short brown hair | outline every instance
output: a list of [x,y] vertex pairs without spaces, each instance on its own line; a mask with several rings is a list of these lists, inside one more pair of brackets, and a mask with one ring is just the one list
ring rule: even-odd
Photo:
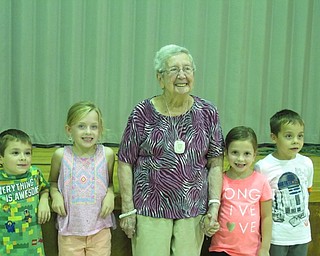
[[13,129],[9,129],[0,133],[0,155],[3,156],[4,156],[4,152],[8,145],[8,142],[16,141],[20,141],[27,144],[32,145],[31,139],[30,139],[29,135],[22,131],[23,130]]
[[281,130],[281,126],[285,124],[294,124],[298,123],[303,126],[304,126],[304,122],[300,115],[297,113],[291,110],[287,109],[282,109],[284,110],[279,111],[273,115],[270,119],[270,130],[272,134],[277,135]]

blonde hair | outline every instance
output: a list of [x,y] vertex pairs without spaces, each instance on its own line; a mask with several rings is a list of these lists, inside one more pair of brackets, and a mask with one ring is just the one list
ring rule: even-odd
[[86,116],[89,112],[94,111],[97,113],[98,117],[98,122],[100,130],[100,134],[101,136],[104,130],[103,124],[102,113],[100,109],[93,103],[89,101],[81,101],[72,105],[69,110],[67,116],[67,120],[66,124],[69,126],[73,125]]

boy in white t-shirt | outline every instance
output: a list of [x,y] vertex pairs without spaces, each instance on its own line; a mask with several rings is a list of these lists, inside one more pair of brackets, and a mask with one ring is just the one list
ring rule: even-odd
[[266,176],[270,184],[273,193],[272,216],[273,220],[272,231],[272,237],[270,251],[270,256],[307,256],[308,248],[308,244],[311,240],[311,233],[308,208],[309,194],[312,185],[313,175],[313,164],[310,158],[309,158],[298,153],[302,149],[304,142],[304,122],[300,116],[292,110],[284,109],[273,115],[270,120],[271,138],[276,145],[275,151],[256,163],[255,170],[260,172]]

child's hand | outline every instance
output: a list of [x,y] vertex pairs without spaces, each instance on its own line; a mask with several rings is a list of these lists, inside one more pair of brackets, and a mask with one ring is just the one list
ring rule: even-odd
[[48,200],[47,198],[43,198],[42,200],[41,197],[39,202],[38,209],[38,223],[40,224],[44,224],[44,223],[49,221],[51,216],[51,213],[49,205]]
[[260,248],[259,253],[258,251],[258,256],[270,256],[269,252],[270,251],[264,248]]
[[216,233],[220,228],[220,226],[218,222],[213,220],[211,215],[209,214],[203,216],[200,222],[201,223],[201,227],[203,232],[206,236],[210,237]]
[[54,197],[53,199],[52,197],[52,205],[51,205],[54,212],[55,212],[59,215],[62,216],[66,216],[67,214],[65,210],[64,204],[64,200],[62,195],[60,193],[56,193]]
[[112,212],[114,208],[114,198],[113,193],[107,193],[103,201],[102,202],[101,210],[100,215],[101,218],[105,218],[112,213]]

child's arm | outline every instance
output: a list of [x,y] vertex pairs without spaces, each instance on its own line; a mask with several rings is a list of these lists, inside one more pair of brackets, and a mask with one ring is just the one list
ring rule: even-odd
[[52,157],[51,162],[51,168],[50,170],[49,181],[51,185],[50,190],[50,195],[52,199],[52,207],[53,211],[62,216],[66,216],[66,213],[64,205],[64,201],[63,197],[59,191],[57,181],[58,181],[59,173],[61,162],[63,155],[63,148],[60,148],[55,151]]
[[49,199],[49,189],[46,189],[40,192],[40,198],[38,206],[38,223],[40,224],[44,224],[44,223],[49,221],[51,216],[51,213],[48,201]]
[[114,200],[113,181],[113,173],[115,157],[114,153],[112,149],[108,147],[105,147],[106,157],[108,172],[109,177],[109,181],[107,193],[104,199],[103,200],[101,208],[100,217],[104,218],[111,214],[114,208]]
[[261,233],[262,239],[261,246],[259,251],[258,256],[269,256],[269,252],[271,240],[272,232],[272,200],[267,200],[269,201],[265,201],[261,202],[260,208],[261,216]]

